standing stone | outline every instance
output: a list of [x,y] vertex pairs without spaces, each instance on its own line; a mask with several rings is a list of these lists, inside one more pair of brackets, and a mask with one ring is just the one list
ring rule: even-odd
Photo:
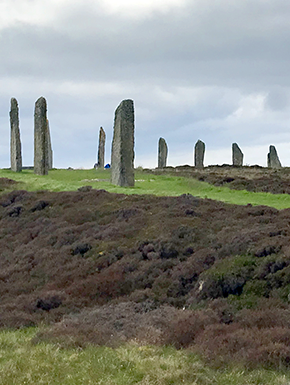
[[128,186],[134,186],[134,104],[132,100],[123,100],[117,108],[115,112],[114,129],[111,157],[111,180],[113,184],[125,187]]
[[35,103],[34,126],[34,173],[40,175],[44,175],[48,174],[48,150],[47,119],[47,105],[46,101],[44,97],[40,97]]
[[51,170],[53,167],[53,154],[51,140],[50,129],[49,125],[49,121],[47,119],[47,142],[48,160],[48,170]]
[[159,140],[158,151],[158,168],[162,168],[166,167],[167,163],[168,147],[166,142],[164,138],[160,138]]
[[97,162],[98,168],[103,169],[105,164],[105,145],[106,135],[104,129],[101,127],[100,126],[99,137],[98,156],[98,164]]
[[199,139],[195,145],[195,156],[194,163],[196,168],[203,168],[204,166],[204,161],[205,147],[205,143],[200,140]]
[[282,166],[279,159],[275,146],[271,145],[270,144],[269,151],[269,152],[267,156],[267,160],[268,166],[269,168],[273,168],[277,169],[282,168]]
[[232,146],[232,160],[233,166],[243,166],[243,156],[244,156],[241,150],[237,144],[238,143],[233,143]]
[[22,171],[22,162],[21,145],[19,125],[19,111],[17,99],[13,98],[11,99],[10,122],[11,131],[10,144],[10,154],[11,166],[11,170],[15,172],[19,172]]

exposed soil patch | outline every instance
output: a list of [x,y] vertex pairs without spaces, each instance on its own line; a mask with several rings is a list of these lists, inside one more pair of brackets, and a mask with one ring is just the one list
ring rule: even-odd
[[[197,198],[187,194],[176,197],[165,197],[112,194],[102,190],[80,189],[80,191],[59,193],[15,191],[0,197],[0,326],[20,327],[45,322],[55,324],[50,331],[38,338],[59,338],[63,342],[68,335],[77,346],[90,342],[112,345],[132,338],[141,342],[173,344],[178,348],[192,346],[211,361],[239,359],[238,346],[244,346],[243,359],[250,364],[256,362],[271,366],[290,365],[290,331],[288,298],[290,290],[290,209],[280,211],[264,206],[241,206]],[[274,345],[278,341],[280,345],[278,351]]]
[[198,170],[193,167],[187,166],[170,167],[160,170],[161,169],[149,170],[156,174],[161,174],[168,173],[172,175],[176,175],[188,177],[192,177],[200,181],[203,181],[218,186],[224,186],[238,190],[245,190],[253,192],[268,192],[274,194],[290,194],[290,168],[284,168],[277,170],[255,166],[235,167],[227,165],[221,166],[211,166],[207,167],[202,170]]

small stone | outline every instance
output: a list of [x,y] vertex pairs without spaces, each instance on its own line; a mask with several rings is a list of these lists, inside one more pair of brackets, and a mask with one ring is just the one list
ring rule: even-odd
[[205,143],[200,140],[199,139],[195,145],[194,163],[196,168],[204,168],[204,161],[205,147]]
[[48,174],[48,138],[47,131],[48,133],[47,126],[47,106],[46,101],[44,97],[40,97],[35,103],[34,126],[34,173],[40,175],[44,175]]
[[20,138],[19,119],[19,111],[17,99],[13,98],[11,100],[10,119],[11,133],[10,148],[11,170],[15,172],[19,172],[22,171],[22,165],[21,142]]
[[158,168],[162,168],[166,167],[167,163],[168,147],[166,142],[164,138],[160,138],[159,140],[158,149]]
[[105,164],[104,160],[105,158],[105,147],[106,135],[104,129],[101,127],[100,126],[99,137],[98,155],[98,159],[97,168],[103,169]]
[[277,169],[282,168],[282,166],[279,159],[275,146],[271,145],[270,144],[269,151],[269,152],[267,156],[267,164],[269,168],[273,168]]
[[243,166],[243,156],[244,156],[242,152],[237,143],[233,143],[232,146],[232,160],[233,166]]

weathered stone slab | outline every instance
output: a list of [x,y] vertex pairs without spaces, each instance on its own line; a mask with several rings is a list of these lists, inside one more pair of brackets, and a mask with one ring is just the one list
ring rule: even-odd
[[50,130],[49,122],[47,119],[47,142],[48,160],[48,170],[51,170],[53,167],[53,153],[51,141],[51,137]]
[[159,140],[158,149],[158,168],[162,168],[166,167],[167,163],[168,147],[166,142],[164,138],[160,138]]
[[103,169],[105,164],[105,147],[106,135],[104,129],[101,127],[100,126],[99,137],[98,156],[98,162],[97,164],[98,168]]
[[270,144],[269,151],[269,152],[267,156],[267,163],[269,168],[274,168],[278,169],[283,167],[282,166],[277,153],[275,146],[271,145]]
[[198,140],[195,145],[194,164],[196,168],[203,168],[204,166],[204,161],[205,147],[205,143],[200,140]]
[[21,142],[20,138],[19,119],[19,111],[17,99],[13,98],[11,99],[10,120],[11,133],[10,140],[10,154],[11,166],[11,170],[15,172],[19,172],[22,171],[22,163]]
[[40,97],[35,103],[34,126],[34,173],[40,175],[44,175],[48,174],[48,138],[47,131],[48,133],[47,126],[47,105],[46,101],[44,97]]
[[116,185],[123,186],[134,186],[134,104],[132,100],[128,99],[122,101],[115,111],[114,128],[111,157],[111,182]]
[[232,160],[233,166],[243,166],[243,158],[244,156],[242,152],[237,143],[233,143],[232,146]]

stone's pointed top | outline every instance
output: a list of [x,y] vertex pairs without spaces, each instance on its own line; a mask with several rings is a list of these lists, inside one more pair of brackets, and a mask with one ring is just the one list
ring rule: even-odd
[[129,99],[125,99],[127,100],[124,100],[120,103],[115,112],[115,114],[120,114],[120,117],[127,119],[134,120],[134,104],[133,100]]
[[43,105],[41,104],[46,105],[46,99],[45,98],[41,96],[40,99],[39,97],[35,103],[35,105]]
[[105,131],[102,126],[101,128],[100,126],[100,135],[104,135],[105,137]]
[[16,98],[12,97],[11,100],[11,108],[16,107],[18,107],[18,103]]
[[129,104],[127,105],[131,104],[135,104],[134,103],[132,99],[124,99],[126,100],[122,100],[120,104],[120,105],[123,104]]

